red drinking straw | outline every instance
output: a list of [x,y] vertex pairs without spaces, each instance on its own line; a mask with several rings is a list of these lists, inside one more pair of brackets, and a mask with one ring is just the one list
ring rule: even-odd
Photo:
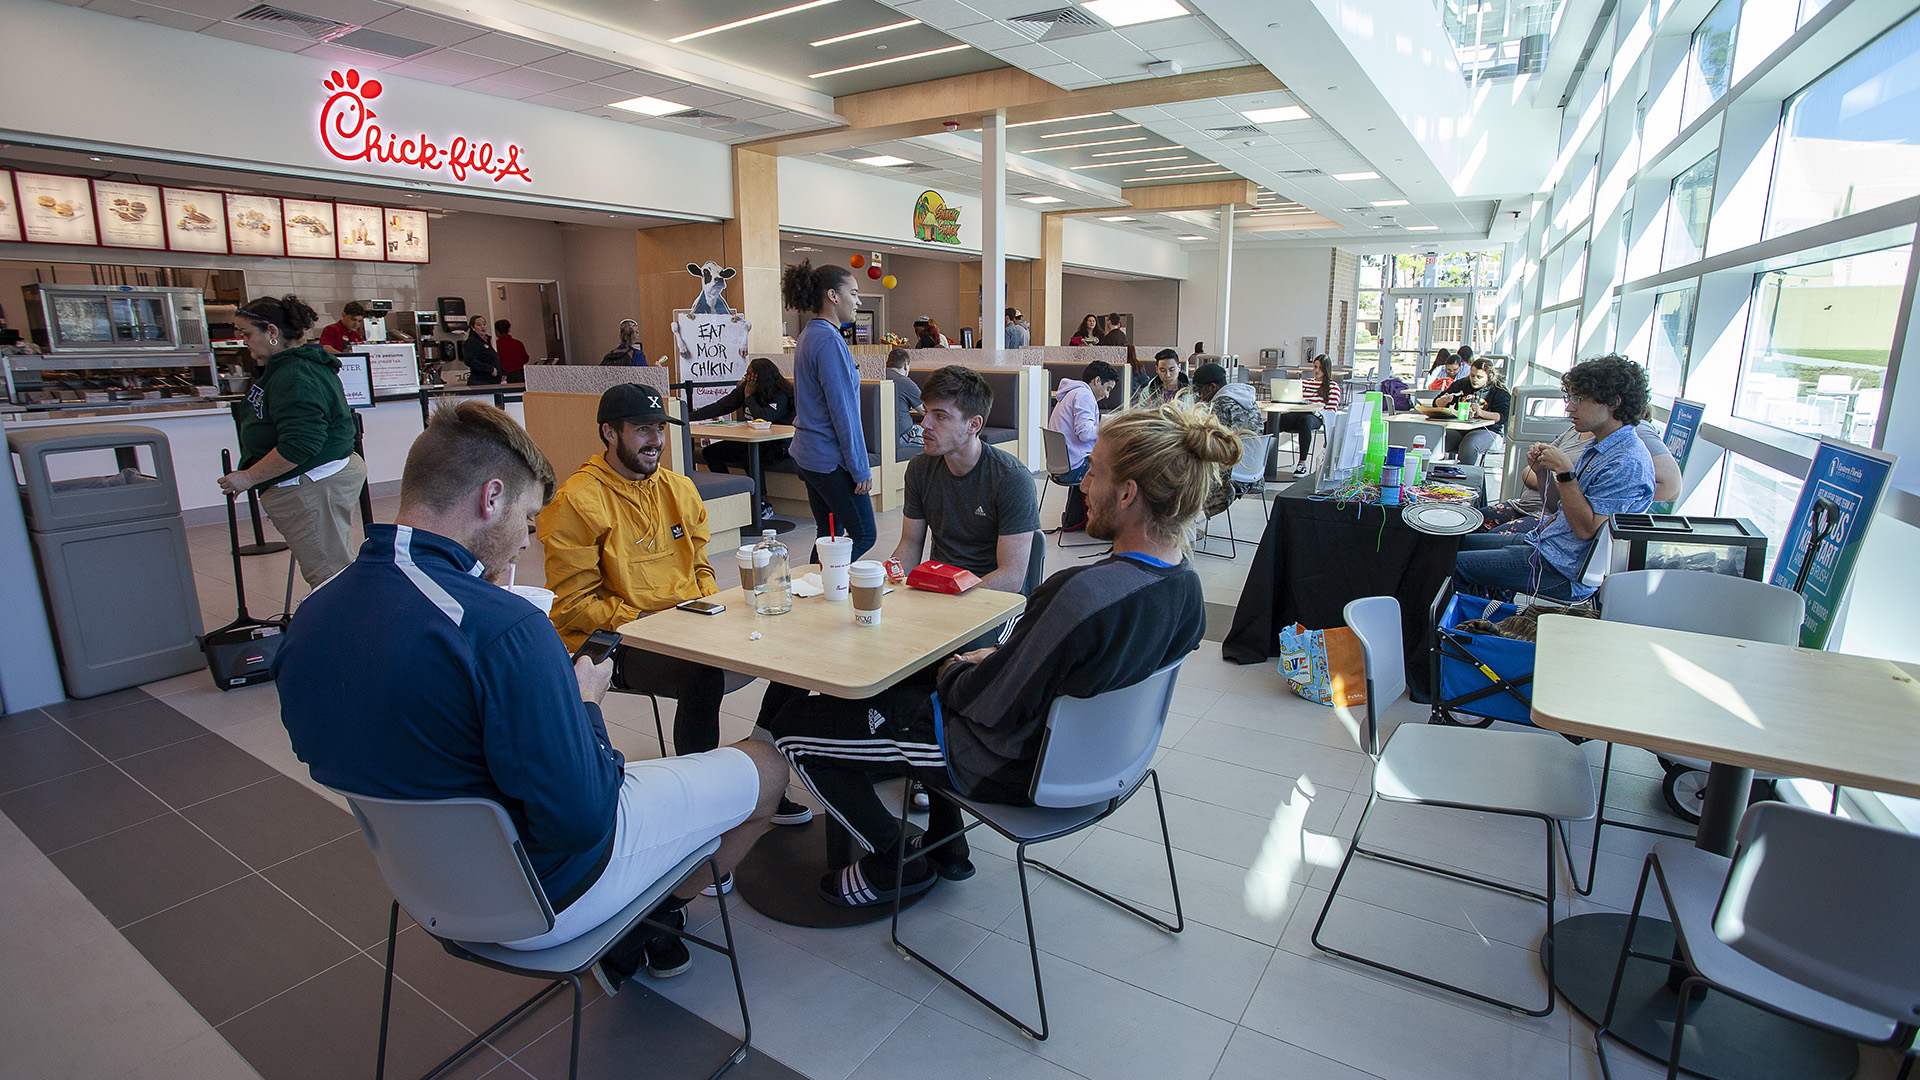
[[828,538],[834,538],[837,534],[835,530],[834,517],[831,512],[829,515],[829,527]]

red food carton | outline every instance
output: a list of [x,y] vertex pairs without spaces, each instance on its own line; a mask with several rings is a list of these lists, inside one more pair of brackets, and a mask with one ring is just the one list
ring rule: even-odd
[[915,567],[907,577],[906,584],[910,587],[923,590],[951,594],[960,594],[979,584],[980,580],[975,574],[964,569],[935,561],[927,561]]
[[906,580],[906,572],[899,558],[889,558],[883,561],[889,583],[900,584]]

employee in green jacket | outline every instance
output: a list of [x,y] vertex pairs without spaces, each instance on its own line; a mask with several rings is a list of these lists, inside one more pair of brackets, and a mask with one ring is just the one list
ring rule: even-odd
[[221,490],[234,494],[260,487],[260,504],[285,539],[310,588],[318,586],[353,561],[355,547],[350,536],[352,514],[367,475],[364,460],[353,452],[354,426],[339,377],[339,359],[316,343],[301,342],[318,317],[311,307],[292,294],[255,299],[238,310],[234,325],[260,368],[241,413],[239,432],[241,468],[218,479]]

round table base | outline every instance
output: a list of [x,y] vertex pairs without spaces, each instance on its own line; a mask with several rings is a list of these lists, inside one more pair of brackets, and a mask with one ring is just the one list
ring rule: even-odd
[[[1690,1010],[1680,1066],[1684,1071],[1716,1080],[1842,1080],[1853,1075],[1859,1062],[1856,1043],[1751,1006],[1724,993],[1710,992]],[[1576,1011],[1597,1025],[1603,1017],[1628,920],[1625,914],[1594,914],[1571,917],[1556,924],[1556,987]],[[1665,1064],[1671,1050],[1676,994],[1668,985],[1669,966],[1651,961],[1629,960],[1610,1036]],[[1670,954],[1675,940],[1671,924],[1643,916],[1636,932],[1639,952]]]
[[[892,903],[852,908],[831,904],[818,893],[818,881],[828,870],[825,858],[829,846],[824,815],[817,814],[806,826],[775,826],[766,832],[734,870],[737,894],[755,910],[776,921],[799,926],[832,928],[862,925],[891,917]],[[930,889],[904,899],[902,907],[909,908],[934,891]]]
[[755,535],[766,529],[774,529],[777,534],[783,535],[792,531],[797,528],[797,524],[791,520],[782,518],[777,517],[762,517],[755,529]]
[[257,544],[243,544],[238,549],[238,554],[244,557],[260,556],[279,553],[287,550],[287,544],[279,541],[267,541]]

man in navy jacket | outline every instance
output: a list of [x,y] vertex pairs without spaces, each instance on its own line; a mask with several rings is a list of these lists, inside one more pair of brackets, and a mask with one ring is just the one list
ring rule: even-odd
[[[787,783],[781,754],[762,741],[681,757],[628,763],[610,744],[598,704],[609,684],[611,663],[572,662],[543,610],[493,583],[528,544],[529,523],[555,490],[553,469],[525,431],[497,407],[469,401],[438,410],[407,456],[396,524],[371,526],[358,558],[309,597],[294,616],[276,670],[282,720],[315,781],[355,794],[406,799],[482,797],[499,803],[511,818],[556,916],[552,931],[507,945],[531,950],[563,943],[604,922],[694,850],[718,835],[724,838],[716,861],[727,872],[763,830]],[[608,954],[599,973],[610,992],[643,965],[655,976],[677,975],[691,963],[685,945],[673,935],[642,927]],[[684,925],[683,907],[699,889],[696,878],[652,913],[668,925]]]

